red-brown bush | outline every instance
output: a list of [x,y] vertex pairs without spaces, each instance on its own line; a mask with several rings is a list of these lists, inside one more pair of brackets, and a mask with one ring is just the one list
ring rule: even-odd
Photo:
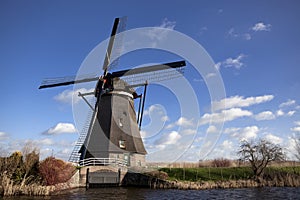
[[67,181],[72,177],[73,173],[74,173],[75,167],[70,164],[63,161],[55,158],[53,157],[48,157],[40,163],[39,170],[40,173],[43,180],[46,185],[54,185],[60,183],[66,182]]

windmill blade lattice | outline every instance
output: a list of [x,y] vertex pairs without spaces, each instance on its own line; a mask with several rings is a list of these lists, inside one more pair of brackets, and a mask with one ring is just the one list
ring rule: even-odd
[[184,71],[185,67],[179,67],[181,68],[171,69],[167,69],[159,71],[148,72],[139,74],[135,74],[127,76],[122,77],[122,80],[126,81],[129,85],[137,85],[145,83],[146,80],[149,83],[158,82],[166,80],[174,79],[180,77],[184,74]]
[[79,83],[89,82],[98,80],[99,79],[96,74],[85,74],[87,75],[82,75],[78,77],[74,76],[70,76],[51,78],[47,78],[43,80],[39,88],[40,89],[55,87],[60,86],[64,86]]

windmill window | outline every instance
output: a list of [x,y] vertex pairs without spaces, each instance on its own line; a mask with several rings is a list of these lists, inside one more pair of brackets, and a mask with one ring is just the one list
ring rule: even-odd
[[119,147],[122,149],[126,149],[125,140],[119,140]]
[[119,120],[119,126],[122,127],[123,127],[123,121],[122,123],[123,119],[121,117]]

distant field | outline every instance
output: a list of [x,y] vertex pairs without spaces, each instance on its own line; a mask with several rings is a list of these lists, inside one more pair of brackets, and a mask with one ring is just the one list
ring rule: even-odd
[[[198,181],[206,181],[229,180],[248,179],[252,177],[253,173],[250,167],[233,167],[223,168],[211,167],[213,168],[208,167],[200,168],[162,168],[158,170],[161,171],[168,173],[169,179],[172,180]],[[297,167],[269,167],[266,169],[266,173],[286,172],[292,174],[296,174],[300,175],[300,166],[295,166]]]

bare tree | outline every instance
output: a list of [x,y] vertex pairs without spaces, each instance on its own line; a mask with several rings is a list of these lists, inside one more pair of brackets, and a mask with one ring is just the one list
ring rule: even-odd
[[300,160],[300,135],[296,136],[295,134],[292,138],[293,139],[295,144],[294,148],[295,150],[294,155],[298,160],[299,162]]
[[255,142],[242,141],[238,154],[240,155],[240,159],[244,161],[249,161],[255,177],[257,178],[261,177],[264,171],[264,170],[270,162],[275,161],[281,161],[285,159],[285,156],[280,146],[273,143],[269,141],[262,139],[259,140]]
[[231,161],[229,159],[223,158],[216,158],[218,159],[214,159],[212,162],[212,166],[215,167],[229,167],[231,165]]
[[21,186],[24,186],[25,182],[32,178],[34,178],[29,176],[32,171],[34,171],[34,168],[37,168],[39,161],[39,154],[38,150],[35,146],[32,141],[27,141],[29,142],[26,142],[22,150],[23,154],[23,159],[24,165],[23,163],[24,175],[22,181]]

